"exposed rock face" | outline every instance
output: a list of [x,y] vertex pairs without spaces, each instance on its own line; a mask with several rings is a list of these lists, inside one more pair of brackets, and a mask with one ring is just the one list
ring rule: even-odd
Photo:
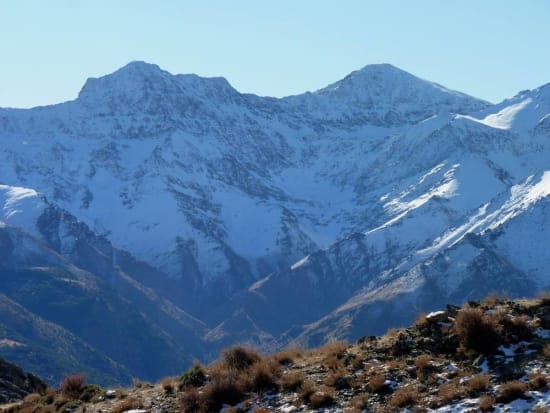
[[31,393],[40,393],[44,392],[47,386],[42,380],[30,373],[26,373],[19,367],[0,358],[0,403],[6,403],[19,400]]

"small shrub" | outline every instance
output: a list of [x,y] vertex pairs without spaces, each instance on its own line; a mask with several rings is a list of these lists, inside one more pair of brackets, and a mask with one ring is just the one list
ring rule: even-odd
[[316,391],[309,397],[310,405],[313,409],[318,409],[332,405],[334,402],[334,398],[332,394],[327,390],[322,391]]
[[380,393],[384,392],[387,388],[386,383],[385,385],[386,380],[385,376],[378,374],[370,378],[368,382],[368,386],[371,392],[376,393]]
[[345,341],[329,341],[319,348],[319,353],[323,355],[330,356],[334,356],[338,358],[342,358],[345,352],[349,347],[349,343]]
[[71,399],[78,399],[82,390],[83,386],[86,382],[86,378],[84,374],[75,374],[64,377],[61,383],[60,388],[63,395]]
[[521,398],[525,398],[525,393],[527,389],[526,384],[518,381],[513,381],[504,383],[499,387],[496,399],[497,403],[508,403],[514,400]]
[[438,392],[438,397],[442,404],[445,405],[455,400],[459,399],[463,397],[463,389],[458,383],[452,382],[454,383],[449,383],[443,384],[439,387]]
[[324,384],[329,387],[335,388],[338,390],[345,388],[350,388],[349,381],[346,377],[346,372],[342,369],[339,370],[335,371],[328,374],[324,381]]
[[267,390],[275,389],[278,387],[277,380],[281,374],[281,367],[275,360],[269,359],[262,359],[262,360],[251,366],[249,374],[251,385],[251,390],[259,392]]
[[185,391],[181,396],[179,400],[179,404],[180,410],[184,413],[191,413],[200,412],[202,409],[202,401],[201,396],[198,391],[195,387],[188,387]]
[[89,402],[93,399],[99,396],[103,393],[103,391],[98,385],[92,384],[88,384],[83,386],[82,390],[80,392],[79,399],[84,402]]
[[455,400],[460,399],[464,396],[464,387],[460,386],[458,380],[454,380],[453,382],[449,383],[442,384],[437,391],[437,395],[441,403],[445,405]]
[[367,394],[359,394],[351,399],[350,404],[352,408],[357,410],[361,412],[367,408],[369,404],[369,398]]
[[462,308],[457,314],[454,327],[459,339],[460,343],[465,350],[472,350],[478,353],[485,354],[493,354],[501,343],[501,338],[494,319],[486,315],[478,308]]
[[406,407],[406,406],[415,404],[418,400],[419,396],[418,389],[411,385],[403,387],[396,390],[391,397],[388,402],[390,406],[398,408]]
[[412,343],[404,332],[401,331],[394,340],[389,350],[389,354],[394,357],[400,357],[410,353],[412,347]]
[[479,399],[479,407],[480,411],[485,412],[489,412],[493,410],[494,410],[495,399],[491,396],[487,395],[482,395]]
[[491,378],[491,376],[486,374],[478,374],[469,379],[466,384],[466,387],[470,395],[474,395],[486,390],[489,386]]
[[113,407],[112,412],[113,413],[122,413],[129,410],[138,409],[142,409],[144,405],[143,404],[142,400],[133,397],[129,397],[119,402]]
[[298,371],[294,372],[290,372],[282,376],[279,381],[279,384],[283,390],[293,392],[299,389],[302,385],[304,381],[304,374]]
[[162,379],[160,383],[161,386],[164,390],[166,395],[167,394],[171,394],[173,393],[175,389],[174,382],[174,378],[172,377],[168,377],[163,379]]
[[244,398],[245,392],[245,388],[249,385],[246,383],[243,384],[243,380],[246,379],[246,375],[240,375],[238,371],[234,370],[220,370],[213,373],[209,383],[204,386],[202,396],[203,403],[202,401],[203,410],[210,412],[219,411],[224,404],[233,405],[238,403]]
[[533,332],[530,324],[530,320],[527,315],[523,315],[513,316],[507,315],[501,317],[499,321],[506,335],[512,339],[512,341],[528,340],[533,337]]
[[532,373],[529,378],[529,388],[532,390],[541,390],[546,388],[549,381],[549,379],[545,374],[539,373]]
[[307,403],[309,402],[310,396],[316,392],[316,387],[314,382],[308,379],[304,381],[300,387],[299,391],[299,395],[302,400]]
[[261,357],[259,353],[253,349],[243,346],[237,345],[223,351],[222,356],[225,363],[228,367],[233,368],[239,370],[244,370],[261,360]]
[[342,358],[341,358],[334,354],[330,354],[323,360],[322,364],[329,370],[333,372],[337,371],[343,368],[344,368],[344,364]]
[[200,364],[196,364],[188,370],[180,377],[179,381],[179,385],[180,389],[186,387],[199,387],[203,385],[206,381],[206,375],[203,368]]
[[296,346],[291,346],[280,351],[274,354],[272,358],[282,365],[288,365],[293,364],[295,360],[301,356],[301,350]]
[[431,369],[431,356],[426,354],[427,355],[421,355],[417,357],[415,361],[416,371],[417,375],[420,380],[425,380],[427,377]]

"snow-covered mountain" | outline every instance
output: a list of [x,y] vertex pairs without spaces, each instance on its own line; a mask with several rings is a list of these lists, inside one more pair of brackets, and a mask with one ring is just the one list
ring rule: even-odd
[[126,256],[149,266],[150,272],[127,273],[205,323],[202,338],[211,348],[237,340],[250,340],[272,346],[296,338],[311,342],[338,335],[352,338],[408,321],[422,310],[504,289],[512,295],[533,293],[550,286],[545,240],[549,240],[547,206],[550,187],[550,88],[549,84],[494,105],[415,77],[390,65],[370,65],[319,91],[278,99],[238,93],[225,79],[171,74],[154,65],[136,61],[105,77],[88,80],[75,101],[27,110],[0,108],[0,220],[56,247],[56,253],[77,261],[73,251],[80,234],[65,229],[51,209],[71,217],[71,228],[78,226]]

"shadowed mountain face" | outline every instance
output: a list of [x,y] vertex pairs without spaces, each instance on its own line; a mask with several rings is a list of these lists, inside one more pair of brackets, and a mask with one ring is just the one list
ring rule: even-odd
[[548,197],[550,190],[550,98],[547,85],[493,105],[416,77],[390,65],[370,65],[319,91],[278,99],[238,93],[225,79],[171,74],[154,65],[134,62],[107,76],[88,80],[75,101],[27,110],[0,109],[0,246],[2,281],[0,292],[36,317],[58,325],[94,349],[103,362],[124,366],[126,374],[152,379],[179,369],[195,357],[211,359],[220,347],[236,341],[247,341],[272,349],[294,339],[314,344],[333,337],[353,338],[411,322],[420,311],[506,289],[511,296],[532,294],[549,286],[550,261],[543,249],[548,236]]
[[29,373],[25,373],[22,369],[0,358],[0,403],[6,403],[22,399],[25,396],[31,393],[43,392],[46,388],[46,384],[37,377]]

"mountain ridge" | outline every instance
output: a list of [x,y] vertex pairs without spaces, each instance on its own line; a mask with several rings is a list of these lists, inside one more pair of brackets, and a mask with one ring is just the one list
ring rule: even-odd
[[[204,79],[194,75],[172,75],[157,66],[138,62],[87,83],[79,100],[30,110],[0,110],[0,220],[31,235],[33,246],[44,245],[66,259],[66,263],[100,278],[106,273],[123,286],[111,299],[121,299],[147,313],[151,328],[162,330],[167,343],[174,343],[188,332],[193,352],[204,346],[206,359],[219,348],[238,340],[273,349],[297,338],[312,344],[330,338],[330,328],[353,340],[354,324],[366,320],[377,333],[402,319],[389,317],[378,324],[369,314],[376,314],[384,298],[413,318],[412,309],[427,307],[430,297],[440,294],[438,302],[468,299],[476,274],[484,269],[485,282],[475,294],[485,294],[500,286],[511,286],[510,296],[526,294],[522,284],[544,290],[550,265],[535,244],[530,253],[529,232],[544,245],[547,217],[550,99],[544,86],[495,105],[449,90],[387,65],[369,66],[317,92],[276,99],[240,93],[220,78]],[[456,290],[446,288],[448,279],[437,271],[452,273]],[[32,199],[42,199],[48,207],[34,208]],[[52,254],[32,258],[35,264]]]

